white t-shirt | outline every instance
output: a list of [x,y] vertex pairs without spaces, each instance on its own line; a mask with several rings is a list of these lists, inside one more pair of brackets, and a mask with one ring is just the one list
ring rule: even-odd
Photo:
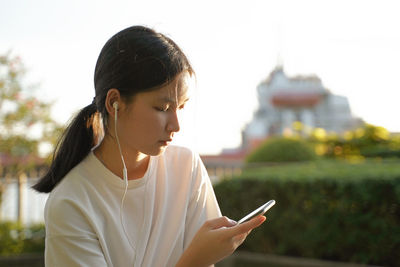
[[121,202],[125,187],[124,181],[106,168],[91,151],[85,159],[69,172],[66,176],[51,192],[45,207],[46,239],[45,262],[48,267],[63,267],[86,266],[94,267],[113,266],[117,267],[128,266],[145,266],[154,267],[175,265],[197,231],[206,220],[222,216],[211,184],[200,157],[188,149],[170,145],[162,155],[150,157],[149,166],[143,178],[129,181],[128,188],[122,211],[122,220],[125,226],[126,234],[121,224],[120,213]]

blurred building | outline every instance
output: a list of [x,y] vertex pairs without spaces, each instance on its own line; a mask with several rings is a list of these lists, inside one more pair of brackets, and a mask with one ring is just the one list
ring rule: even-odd
[[335,95],[325,88],[319,78],[315,75],[305,76],[288,77],[285,73],[282,66],[277,66],[271,73],[268,78],[259,84],[257,88],[259,106],[254,115],[252,121],[248,123],[243,131],[243,142],[242,147],[253,147],[263,140],[270,136],[279,135],[290,134],[298,124],[302,127],[301,131],[305,134],[315,128],[322,128],[329,132],[342,133],[360,126],[362,122],[361,120],[352,116],[349,103],[346,97]]
[[231,149],[224,149],[220,155],[202,155],[202,158],[212,178],[234,175],[239,173],[245,157],[250,151],[259,145],[266,139],[271,136],[289,135],[295,132],[306,135],[316,128],[321,128],[328,132],[333,132],[340,134],[346,131],[355,129],[363,124],[362,120],[352,116],[349,103],[346,97],[335,95],[325,88],[318,77],[314,75],[304,76],[288,77],[285,73],[282,66],[278,65],[265,80],[260,83],[257,88],[259,105],[251,120],[244,128],[242,132],[242,143],[240,147]]

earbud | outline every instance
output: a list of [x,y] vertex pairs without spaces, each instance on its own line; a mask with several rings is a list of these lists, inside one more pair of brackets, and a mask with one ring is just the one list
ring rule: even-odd
[[118,102],[117,101],[113,103],[113,107],[115,111],[115,113],[114,120],[117,121],[117,114],[118,106]]
[[113,108],[115,109],[114,116],[114,121],[115,121],[114,125],[115,135],[118,147],[123,165],[123,177],[126,184],[127,186],[128,180],[127,175],[127,171],[125,163],[120,144],[117,131],[117,125],[118,103],[116,100],[113,104]]

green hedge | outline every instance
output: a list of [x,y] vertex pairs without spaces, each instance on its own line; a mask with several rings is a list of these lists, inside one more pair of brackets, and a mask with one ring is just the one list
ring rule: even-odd
[[318,161],[310,163],[301,163],[245,170],[242,176],[226,180],[214,186],[223,214],[233,219],[239,219],[248,212],[270,199],[275,199],[277,203],[267,214],[267,223],[252,232],[240,249],[251,251],[332,260],[393,266],[400,266],[400,161],[383,162],[369,161],[357,164],[351,164],[344,162]]
[[0,222],[0,255],[13,255],[25,253],[43,253],[45,246],[45,229],[43,224],[32,225],[24,227],[17,223],[13,222]]
[[393,158],[397,157],[400,158],[400,150],[391,148],[388,146],[375,146],[371,147],[367,147],[363,148],[360,150],[360,154],[365,157],[370,157],[389,158]]
[[275,137],[267,140],[247,156],[246,161],[249,163],[272,162],[286,162],[307,161],[311,160],[316,159],[316,155],[313,149],[309,143],[303,139],[295,138]]

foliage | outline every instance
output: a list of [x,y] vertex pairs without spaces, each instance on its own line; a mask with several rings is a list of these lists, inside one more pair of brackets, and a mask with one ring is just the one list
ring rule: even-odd
[[393,266],[400,266],[400,200],[400,169],[398,160],[383,161],[367,160],[356,164],[352,164],[343,161],[319,161],[289,164],[245,170],[241,176],[221,182],[215,186],[215,191],[224,215],[234,219],[239,219],[245,214],[270,199],[275,199],[277,203],[267,214],[267,223],[252,232],[240,249],[258,252],[325,259],[332,260]]
[[301,139],[295,138],[278,137],[266,140],[261,146],[256,149],[248,156],[246,160],[248,163],[271,162],[280,162],[303,161],[312,160],[316,158],[316,156],[311,146]]
[[[51,144],[55,144],[56,137],[62,128],[50,116],[51,103],[47,103],[38,99],[33,95],[34,87],[25,85],[24,78],[26,71],[20,58],[8,53],[4,55],[0,55],[0,155],[3,159],[3,166],[5,161],[9,171],[17,172],[30,166],[41,156],[39,153],[39,146],[45,142]],[[41,135],[36,133],[41,131]]]
[[314,145],[316,153],[323,156],[333,158],[349,158],[376,157],[381,158],[400,157],[400,137],[391,135],[385,128],[369,124],[365,124],[362,128],[359,128],[352,131],[348,131],[341,136],[334,134],[329,135],[325,133],[323,129],[318,128],[313,130],[307,140]]
[[43,224],[32,225],[28,227],[24,227],[17,223],[9,222],[0,222],[0,255],[12,255],[24,253],[43,253],[45,246],[45,229]]
[[396,157],[400,158],[400,149],[394,149],[386,145],[377,145],[375,146],[366,147],[361,149],[360,150],[360,154],[365,157],[385,158],[391,158]]

